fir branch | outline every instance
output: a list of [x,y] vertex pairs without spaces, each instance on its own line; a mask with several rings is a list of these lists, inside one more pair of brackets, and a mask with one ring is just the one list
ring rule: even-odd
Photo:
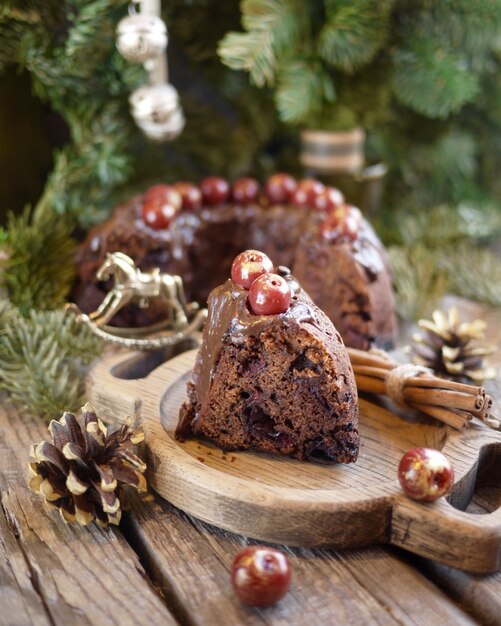
[[318,53],[323,60],[334,67],[350,73],[369,62],[374,56],[385,44],[388,36],[390,10],[394,0],[337,0],[333,2],[328,2],[326,14],[327,20],[319,34],[318,43]]
[[415,320],[428,315],[435,308],[438,301],[446,292],[450,285],[447,276],[437,267],[435,255],[423,245],[417,244],[413,246],[402,247],[393,246],[388,249],[392,271],[397,312],[404,319]]
[[445,205],[441,205],[430,210],[411,214],[402,215],[399,220],[399,229],[403,242],[408,245],[418,242],[431,249],[438,249],[454,245],[461,241],[469,240],[472,248],[475,244],[475,240],[492,238],[501,234],[501,213],[496,206],[487,206],[480,208],[475,208],[465,204],[460,204],[457,208]]
[[74,276],[74,257],[77,246],[71,237],[71,221],[66,217],[60,217],[40,206],[34,213],[28,206],[20,216],[10,215],[3,249],[6,259],[2,264],[1,282],[13,304],[19,308],[22,314],[27,314],[32,309],[54,309],[62,306],[71,287]]
[[23,317],[17,313],[7,301],[0,301],[0,389],[6,391],[10,401],[18,406],[23,413],[50,419],[59,414],[65,409],[76,409],[81,405],[84,388],[83,375],[86,367],[101,350],[101,343],[85,327],[77,325],[73,318],[62,311],[39,312],[31,311],[28,317]]
[[467,102],[471,101],[477,94],[479,90],[478,76],[471,70],[464,54],[446,47],[437,47],[437,42],[432,39],[422,37],[412,40],[404,47],[396,51],[394,55],[395,70],[394,79],[394,93],[401,102],[418,112],[432,118],[445,118],[450,114],[457,111]]
[[252,83],[261,88],[266,85],[272,86],[275,82],[275,74],[280,61],[298,49],[305,34],[304,26],[308,16],[308,5],[300,0],[292,0],[285,2],[278,0],[244,0],[241,4],[242,16],[242,24],[246,32],[242,33],[229,32],[221,41],[218,49],[218,53],[223,63],[232,69],[249,71]]
[[486,248],[475,248],[470,242],[466,241],[459,245],[437,250],[437,260],[440,268],[450,279],[452,291],[464,297],[488,303],[494,306],[501,306],[501,258]]
[[317,64],[310,64],[305,61],[298,61],[285,66],[280,70],[277,88],[275,94],[275,102],[281,119],[285,122],[296,124],[306,122],[320,112],[325,103],[332,103],[335,99],[334,86],[329,75]]

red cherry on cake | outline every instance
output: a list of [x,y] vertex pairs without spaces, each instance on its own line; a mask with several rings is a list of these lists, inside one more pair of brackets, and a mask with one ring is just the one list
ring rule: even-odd
[[234,283],[245,289],[249,289],[254,280],[263,274],[273,272],[274,268],[273,264],[269,257],[260,251],[252,250],[247,250],[238,255],[233,262],[231,270],[231,277]]
[[228,182],[223,178],[212,176],[203,179],[200,183],[200,187],[204,202],[208,205],[215,206],[224,203],[229,199],[230,189]]
[[180,181],[174,184],[174,187],[180,195],[182,199],[182,208],[186,210],[194,210],[198,208],[202,205],[202,194],[199,187],[189,182]]
[[243,177],[238,179],[233,183],[232,190],[232,197],[235,202],[245,205],[256,201],[259,197],[260,191],[260,185],[256,179],[248,177]]
[[153,229],[158,230],[167,228],[174,217],[181,207],[182,203],[182,199],[179,193],[172,186],[166,185],[157,185],[152,187],[145,193],[141,210],[141,214],[144,222]]
[[450,461],[438,450],[427,448],[415,448],[410,450],[402,457],[398,469],[398,475],[399,481],[406,495],[413,499],[421,501],[433,501],[447,494],[454,483],[454,472]]
[[178,211],[182,205],[182,199],[180,194],[173,185],[159,184],[151,187],[144,193],[144,203],[149,202],[156,202],[160,204],[168,204],[172,206]]
[[291,204],[298,206],[309,207],[314,207],[317,197],[325,191],[325,186],[319,181],[315,179],[302,179],[298,184],[297,188],[291,196],[290,200]]
[[283,313],[287,310],[290,304],[292,295],[290,287],[287,281],[282,277],[277,274],[271,273],[267,273],[261,275],[252,282],[249,291],[249,302],[252,312],[257,315],[273,315]]
[[344,204],[344,197],[342,193],[336,188],[332,187],[326,187],[322,192],[317,195],[313,202],[313,208],[319,211],[326,211],[326,212],[334,210]]
[[283,204],[289,202],[290,198],[297,186],[297,184],[294,178],[288,174],[284,173],[277,173],[269,177],[265,185],[265,193],[270,202],[274,204]]
[[362,215],[359,209],[350,205],[343,205],[328,214],[326,218],[320,225],[319,229],[320,237],[326,240],[331,240],[343,237],[352,241],[357,240],[359,233]]
[[279,601],[288,591],[291,581],[291,571],[288,559],[282,551],[265,546],[249,546],[238,553],[233,562],[231,572],[231,581],[236,594],[242,603],[258,607],[268,607]]

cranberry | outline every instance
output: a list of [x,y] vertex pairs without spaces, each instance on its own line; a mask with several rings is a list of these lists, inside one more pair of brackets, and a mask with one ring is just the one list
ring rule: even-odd
[[292,295],[288,282],[282,277],[277,274],[271,273],[267,273],[261,275],[252,282],[249,291],[249,302],[252,312],[257,315],[273,315],[285,312],[289,307]]
[[265,185],[265,194],[271,203],[280,204],[287,203],[297,186],[297,184],[294,178],[288,174],[284,173],[277,173],[269,177]]
[[273,264],[269,257],[263,253],[255,250],[247,250],[236,257],[233,262],[231,270],[231,276],[233,281],[239,286],[245,289],[249,289],[254,280],[262,274],[273,272]]
[[180,195],[182,199],[182,208],[188,210],[194,210],[200,207],[202,203],[202,194],[199,187],[189,182],[180,181],[180,182],[175,183],[174,187]]
[[168,204],[172,206],[178,211],[182,205],[182,199],[180,193],[176,190],[174,186],[163,184],[159,184],[153,186],[146,191],[144,195],[144,203],[149,202],[156,202],[160,204]]
[[302,179],[298,184],[297,188],[290,198],[291,203],[298,206],[314,207],[317,197],[325,191],[325,186],[320,181],[313,179]]
[[225,179],[218,177],[207,177],[200,182],[200,187],[203,198],[206,204],[213,206],[226,202],[229,196],[230,190],[229,184]]
[[314,208],[320,211],[330,211],[335,209],[341,206],[344,202],[344,197],[342,193],[336,188],[332,187],[326,187],[323,191],[314,198],[313,204],[313,208]]
[[324,221],[320,224],[319,231],[321,238],[328,240],[332,240],[343,237],[353,241],[358,238],[362,214],[358,208],[348,205],[343,205],[328,214]]
[[242,204],[246,204],[254,202],[258,199],[260,191],[260,186],[257,180],[249,177],[243,177],[238,179],[233,183],[232,192],[232,196],[235,201]]
[[398,475],[399,481],[406,495],[413,499],[423,501],[433,501],[448,493],[454,481],[454,472],[450,461],[438,450],[427,448],[415,448],[410,450],[402,457],[398,469]]
[[291,571],[288,559],[284,553],[278,550],[264,546],[248,546],[239,552],[233,561],[231,573],[231,581],[236,594],[243,604],[260,607],[268,607],[280,600],[288,591],[291,581]]

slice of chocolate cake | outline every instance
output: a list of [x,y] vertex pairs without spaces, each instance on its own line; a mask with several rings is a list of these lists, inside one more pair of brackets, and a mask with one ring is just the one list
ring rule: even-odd
[[226,450],[251,450],[284,454],[298,459],[326,463],[348,463],[356,460],[359,448],[357,391],[351,365],[341,337],[325,314],[318,309],[292,276],[283,267],[279,270],[282,275],[272,273],[271,261],[262,253],[248,251],[238,256],[233,265],[232,278],[212,291],[208,303],[209,313],[188,393],[189,399],[182,407],[176,435],[178,439],[205,436]]

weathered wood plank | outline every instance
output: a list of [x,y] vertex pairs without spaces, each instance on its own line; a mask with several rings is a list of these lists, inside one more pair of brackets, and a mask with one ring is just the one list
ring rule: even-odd
[[0,514],[0,607],[7,607],[10,617],[6,621],[6,615],[0,616],[0,623],[12,626],[46,626],[51,624],[50,618],[44,606],[42,599],[35,590],[32,583],[30,572],[21,549],[17,542],[15,535],[9,527],[2,508]]
[[127,516],[126,535],[138,551],[149,574],[162,589],[169,602],[184,607],[184,621],[193,626],[224,626],[269,624],[275,626],[289,626],[317,623],[408,625],[413,624],[442,625],[447,623],[471,624],[476,622],[456,606],[434,585],[401,558],[381,548],[339,553],[329,550],[286,549],[293,567],[293,586],[288,595],[275,607],[259,610],[241,606],[231,588],[229,573],[233,556],[248,540],[237,535],[218,530],[188,516],[163,501],[146,505],[134,497],[131,510]]
[[47,509],[39,497],[28,491],[27,480],[28,455],[30,443],[46,438],[48,430],[36,421],[24,422],[13,412],[7,412],[0,407],[0,487],[2,510],[5,517],[0,517],[2,572],[7,584],[2,591],[1,604],[6,610],[0,616],[0,623],[11,625],[39,624],[70,625],[134,625],[150,623],[166,625],[177,623],[158,594],[148,582],[137,557],[120,532],[115,529],[104,530],[92,525],[85,529],[64,524],[57,512]]

